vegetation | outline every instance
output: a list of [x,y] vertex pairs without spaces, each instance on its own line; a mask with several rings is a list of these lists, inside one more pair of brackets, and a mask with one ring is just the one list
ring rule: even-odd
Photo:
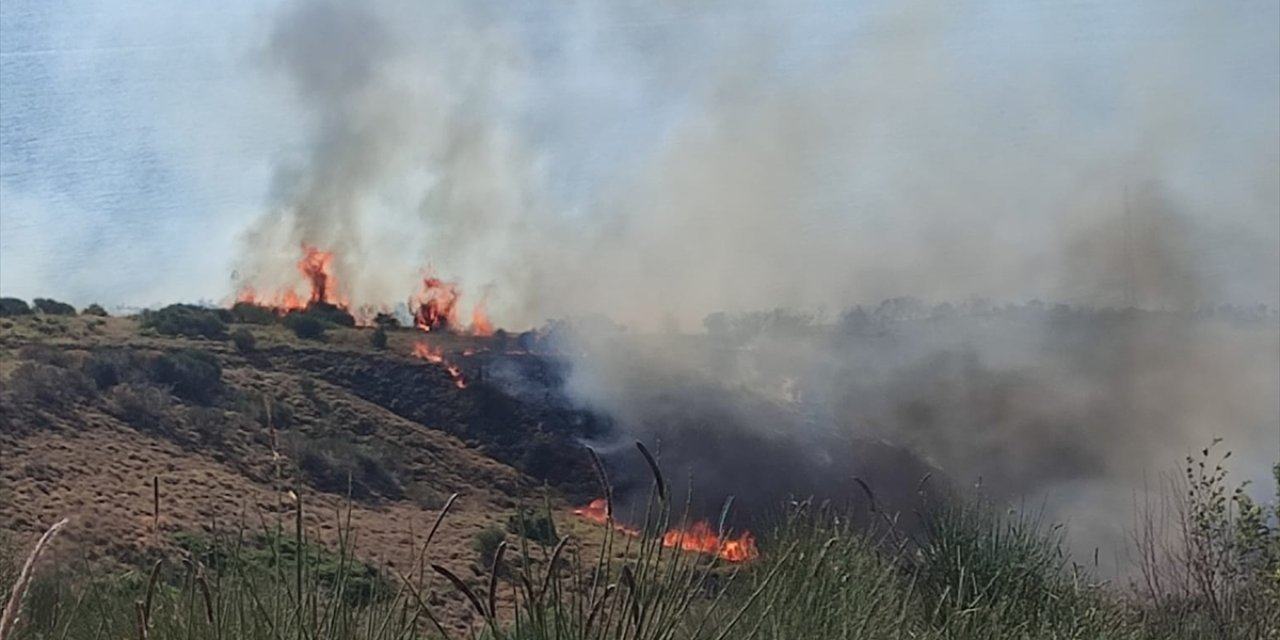
[[382,326],[378,326],[370,337],[370,343],[372,347],[378,350],[386,350],[388,343],[388,339],[386,329]]
[[82,312],[82,315],[100,317],[109,317],[108,312],[100,305],[96,303],[89,304]]
[[264,325],[275,324],[279,319],[274,310],[251,302],[240,301],[234,304],[231,308],[230,312],[235,322],[250,324],[259,324]]
[[55,300],[43,298],[35,298],[32,303],[36,310],[46,315],[72,316],[76,315],[76,310],[72,305]]
[[242,354],[248,354],[256,351],[256,339],[252,332],[246,329],[241,328],[232,332],[231,337],[234,344],[238,352]]
[[20,299],[9,297],[0,297],[0,317],[29,315],[33,313],[31,307],[24,301]]
[[[356,559],[352,532],[340,522],[337,548],[321,546],[307,537],[296,509],[293,524],[267,525],[258,533],[180,534],[176,540],[187,560],[155,562],[148,570],[120,575],[42,566],[30,588],[16,590],[24,610],[13,640],[50,637],[333,638],[409,638],[715,640],[732,637],[758,640],[827,639],[1109,639],[1273,638],[1280,634],[1280,612],[1272,595],[1280,578],[1275,566],[1277,505],[1258,505],[1225,488],[1225,475],[1205,460],[1192,460],[1184,509],[1187,553],[1178,569],[1192,578],[1187,588],[1215,587],[1228,602],[1212,602],[1207,591],[1178,593],[1179,604],[1117,597],[1116,587],[1090,581],[1084,568],[1066,561],[1058,528],[957,496],[924,512],[924,533],[918,540],[901,539],[891,517],[871,526],[852,526],[856,514],[803,503],[793,506],[770,535],[760,560],[731,567],[711,558],[667,549],[656,538],[623,536],[606,527],[603,547],[592,553],[571,537],[553,546],[508,545],[505,531],[488,527],[477,534],[473,543],[486,575],[472,582],[429,559],[431,539],[454,500],[445,503],[427,541],[423,563],[391,572]],[[470,633],[437,613],[435,590],[458,592],[473,610]],[[655,473],[655,491],[641,530],[665,531],[674,519],[663,479]],[[1214,584],[1198,583],[1204,557],[1214,558]],[[512,611],[500,608],[499,592],[515,594]],[[0,594],[19,578],[13,573],[0,573]],[[1227,596],[1222,579],[1238,580]]]
[[285,317],[284,323],[298,338],[306,340],[319,340],[323,339],[327,329],[325,323],[314,316],[307,313],[292,313]]
[[144,311],[141,317],[141,327],[152,329],[161,335],[195,337],[222,340],[226,333],[226,324],[217,311],[187,304],[174,304],[155,311]]
[[502,529],[495,527],[488,527],[477,533],[473,541],[473,547],[478,556],[479,562],[483,565],[488,566],[493,564],[499,549],[505,541],[507,535]]
[[205,351],[186,349],[177,352],[161,354],[151,362],[152,380],[160,384],[169,386],[175,395],[185,399],[201,403],[208,403],[217,395],[220,388],[222,371],[216,357]]

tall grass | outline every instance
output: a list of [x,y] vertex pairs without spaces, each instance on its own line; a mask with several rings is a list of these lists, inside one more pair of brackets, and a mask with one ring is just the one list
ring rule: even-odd
[[[493,548],[483,577],[467,580],[433,561],[432,542],[454,503],[450,498],[404,572],[394,574],[360,562],[349,512],[336,515],[341,535],[332,549],[314,543],[303,528],[301,503],[276,523],[183,541],[184,553],[120,573],[67,565],[37,572],[26,595],[24,615],[9,640],[59,638],[322,639],[371,640],[420,638],[502,640],[766,640],[833,639],[903,640],[1280,638],[1280,543],[1274,506],[1258,505],[1225,487],[1225,474],[1193,463],[1181,513],[1186,530],[1171,558],[1147,548],[1153,578],[1164,590],[1134,594],[1090,578],[1088,568],[1071,563],[1063,547],[1063,530],[1037,516],[962,496],[935,501],[919,514],[920,528],[904,533],[889,517],[869,527],[864,514],[806,504],[790,509],[763,538],[760,559],[737,565],[664,547],[660,534],[685,520],[688,505],[674,505],[656,460],[642,449],[655,480],[638,536],[602,528],[603,540],[589,545],[571,536],[524,531],[527,511],[513,521],[516,535]],[[458,596],[469,612],[443,606],[437,598],[448,591]],[[597,460],[604,493],[612,511],[612,488]],[[1215,600],[1201,589],[1218,588]]]

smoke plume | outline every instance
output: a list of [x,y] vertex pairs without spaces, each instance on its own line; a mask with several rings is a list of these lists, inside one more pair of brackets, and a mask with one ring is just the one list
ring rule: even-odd
[[[459,282],[508,328],[534,327],[551,318],[600,314],[626,325],[632,337],[601,340],[583,331],[564,346],[578,357],[568,391],[582,404],[614,418],[621,441],[658,440],[675,475],[689,474],[710,503],[734,492],[747,513],[787,494],[843,493],[858,476],[888,495],[906,496],[930,469],[1008,500],[1042,500],[1089,544],[1116,544],[1134,489],[1216,435],[1243,452],[1245,476],[1255,476],[1280,454],[1280,347],[1274,315],[1248,326],[1194,318],[1190,312],[1222,303],[1277,305],[1280,288],[1280,43],[1275,5],[1144,2],[1122,9],[1106,3],[1018,8],[992,3],[878,3],[854,9],[821,3],[577,3],[529,9],[515,3],[341,3],[319,0],[294,3],[278,17],[262,57],[267,70],[289,86],[312,133],[309,144],[280,162],[272,210],[247,232],[239,275],[255,287],[290,277],[300,242],[335,250],[354,304],[396,302],[413,290],[423,264]],[[708,314],[778,308],[826,315],[797,327],[694,340]],[[1079,312],[1052,304],[1151,310],[1109,314]],[[967,305],[916,308],[902,296]],[[1010,309],[999,302],[1049,301]],[[836,315],[860,303],[865,314]]]

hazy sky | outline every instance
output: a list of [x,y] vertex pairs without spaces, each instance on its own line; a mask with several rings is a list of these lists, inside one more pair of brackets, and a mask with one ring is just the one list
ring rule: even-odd
[[[750,100],[792,95],[824,102],[823,117],[838,124],[840,108],[862,109],[860,87],[889,87],[905,68],[919,83],[912,42],[919,37],[948,92],[924,94],[927,105],[895,119],[896,108],[863,109],[860,139],[816,156],[838,186],[854,173],[862,178],[901,173],[930,158],[926,137],[988,140],[1000,163],[1025,154],[1043,161],[1044,131],[1057,131],[1066,148],[1099,131],[1129,127],[1127,119],[1183,109],[1198,134],[1153,173],[1192,216],[1221,300],[1276,303],[1280,273],[1280,204],[1280,3],[1269,0],[1212,3],[1098,0],[1074,2],[551,2],[426,3],[414,28],[427,49],[450,36],[502,33],[502,54],[520,59],[485,113],[509,123],[538,169],[539,200],[568,218],[597,216],[601,194],[669,149],[672,137],[741,91]],[[181,300],[223,300],[230,294],[242,235],[270,205],[279,162],[308,144],[309,113],[262,59],[283,4],[279,0],[191,2],[5,0],[0,6],[0,292],[18,297],[51,296],[80,304],[147,305]],[[786,202],[825,209],[838,225],[854,225],[860,237],[918,232],[927,222],[908,223],[902,207],[879,210],[876,191],[824,188],[787,194]],[[493,69],[463,62],[445,67],[450,87],[464,90]],[[864,75],[885,74],[874,83],[844,82],[824,98],[824,76],[847,66]],[[1020,222],[1008,243],[1043,244],[1046,220]],[[460,261],[443,267],[493,283],[501,278]],[[1093,141],[1085,157],[1123,156],[1130,151]],[[888,23],[877,19],[901,7],[922,17]],[[882,190],[914,183],[887,179]],[[1058,292],[1031,287],[1011,295]],[[859,61],[859,51],[883,52]]]

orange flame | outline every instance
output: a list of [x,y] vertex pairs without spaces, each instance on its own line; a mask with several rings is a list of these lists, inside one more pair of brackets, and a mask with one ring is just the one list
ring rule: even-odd
[[[662,538],[663,545],[667,547],[714,555],[731,562],[741,562],[757,558],[759,554],[755,538],[751,533],[745,532],[737,537],[720,538],[704,519],[695,523],[687,529],[674,528],[667,531]],[[597,498],[587,505],[574,510],[575,514],[589,521],[603,525],[609,524],[611,520],[607,502],[604,498]],[[614,523],[615,530],[631,536],[640,536],[639,530]]]
[[442,365],[453,380],[456,387],[460,389],[465,389],[467,385],[459,368],[445,359],[442,349],[432,347],[424,342],[419,341],[414,344],[413,351],[414,356],[428,361],[434,364],[438,364]]
[[423,280],[423,289],[410,300],[410,309],[414,315],[416,326],[425,331],[446,331],[458,326],[456,307],[460,296],[455,283],[450,283],[428,274]]
[[472,335],[479,336],[491,336],[494,332],[494,328],[485,311],[483,301],[473,309],[472,315],[471,330]]
[[339,294],[339,287],[333,271],[333,252],[323,251],[306,243],[302,243],[303,256],[296,265],[311,289],[305,300],[292,288],[286,289],[271,295],[261,295],[251,286],[244,286],[236,297],[236,302],[244,302],[271,308],[282,314],[292,311],[305,309],[310,304],[325,303],[346,309],[349,305],[348,300]]

